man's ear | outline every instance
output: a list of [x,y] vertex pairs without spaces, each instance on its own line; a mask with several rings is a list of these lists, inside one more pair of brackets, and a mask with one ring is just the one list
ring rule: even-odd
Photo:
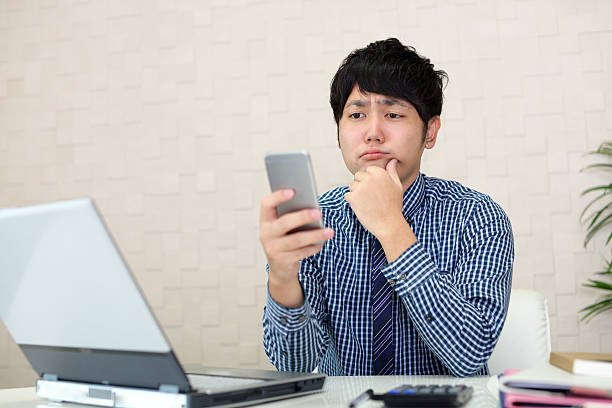
[[432,149],[435,145],[437,139],[437,135],[440,128],[441,124],[440,116],[434,116],[428,120],[428,125],[424,143],[426,149]]

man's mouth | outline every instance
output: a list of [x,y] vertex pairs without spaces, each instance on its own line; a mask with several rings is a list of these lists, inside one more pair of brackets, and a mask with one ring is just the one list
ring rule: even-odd
[[377,160],[383,158],[389,154],[387,153],[379,150],[373,149],[369,149],[371,150],[367,150],[359,157],[362,159],[367,161],[372,160]]

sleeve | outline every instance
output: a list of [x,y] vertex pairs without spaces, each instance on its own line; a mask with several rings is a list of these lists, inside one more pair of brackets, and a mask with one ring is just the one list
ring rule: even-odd
[[467,223],[462,235],[460,256],[454,271],[441,271],[420,242],[413,244],[397,259],[383,269],[384,275],[395,283],[394,288],[403,302],[420,336],[432,351],[455,376],[471,376],[485,365],[491,354],[503,327],[509,301],[514,254],[513,237],[510,222],[501,208],[491,201],[473,212]]
[[330,340],[328,319],[321,275],[314,266],[314,257],[303,259],[300,265],[299,279],[305,294],[305,301],[302,306],[295,308],[288,308],[276,302],[268,292],[267,301],[263,316],[263,341],[266,354],[273,365],[280,371],[311,372],[316,368],[328,348]]

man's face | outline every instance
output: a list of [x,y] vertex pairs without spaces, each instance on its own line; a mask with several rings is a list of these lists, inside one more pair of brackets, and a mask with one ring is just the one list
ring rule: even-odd
[[379,94],[360,92],[359,87],[355,85],[345,104],[343,113],[338,125],[339,135],[339,142],[345,164],[352,174],[371,166],[385,167],[390,160],[394,158],[398,160],[397,167],[398,174],[405,189],[409,187],[418,175],[420,168],[420,162],[423,150],[434,146],[440,122],[439,117],[432,118],[424,141],[424,124],[414,106],[405,100],[398,99]]

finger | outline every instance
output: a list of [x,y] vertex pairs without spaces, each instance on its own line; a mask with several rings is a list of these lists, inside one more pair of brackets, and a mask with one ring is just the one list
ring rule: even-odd
[[320,245],[315,244],[315,245],[308,246],[292,252],[287,255],[293,259],[298,260],[298,261],[309,257],[319,252],[320,252],[323,247],[324,246]]
[[354,178],[355,181],[362,181],[364,177],[365,177],[367,173],[363,172],[364,171],[359,171],[355,173]]
[[314,245],[320,245],[319,243],[325,242],[333,237],[334,233],[333,229],[328,228],[319,229],[306,231],[302,231],[290,234],[278,239],[278,242],[275,243],[275,248],[280,251],[286,252],[290,252]]
[[386,166],[386,170],[392,178],[396,184],[401,185],[401,181],[397,172],[397,165],[398,161],[397,159],[393,159],[388,162]]
[[366,169],[366,173],[374,174],[379,171],[382,170],[380,167],[376,166],[370,166]]
[[292,189],[280,189],[282,190],[277,190],[268,195],[263,198],[261,202],[260,213],[260,222],[264,222],[271,221],[277,219],[277,213],[276,209],[281,203],[286,202],[292,199],[296,192]]
[[353,190],[354,192],[357,186],[357,183],[355,182],[351,182],[353,183],[350,183],[348,187],[349,187],[349,191],[353,192]]
[[273,222],[271,226],[272,234],[278,237],[285,235],[290,231],[321,219],[322,215],[320,210],[316,209],[307,209],[288,213],[283,215]]

